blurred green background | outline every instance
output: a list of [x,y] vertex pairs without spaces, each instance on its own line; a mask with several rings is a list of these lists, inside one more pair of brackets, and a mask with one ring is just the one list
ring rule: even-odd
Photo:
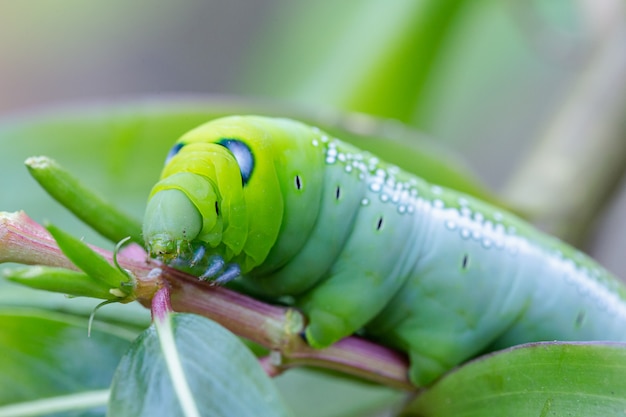
[[[75,109],[98,103],[123,107],[138,96],[161,100],[202,99],[208,95],[218,103],[232,96],[265,100],[315,115],[344,109],[398,120],[422,131],[433,140],[463,156],[482,181],[497,192],[506,192],[520,164],[559,123],[572,126],[614,123],[619,139],[626,142],[626,58],[625,3],[620,0],[390,0],[300,1],[274,0],[147,1],[22,0],[0,2],[0,125],[22,120],[22,116],[70,106]],[[72,151],[90,152],[89,137],[73,138],[62,146],[52,143],[28,149],[28,144],[5,141],[0,137],[0,210],[18,210],[25,201],[43,221],[48,210],[45,199],[27,175],[21,157],[55,150],[73,160]],[[626,180],[617,178],[607,205],[595,214],[590,235],[582,247],[615,274],[626,279]],[[284,382],[283,389],[293,395],[306,390],[311,396],[297,400],[314,415],[348,415],[332,401],[321,404],[317,399],[335,393],[338,401],[349,395],[332,385],[315,383],[318,374]],[[105,150],[112,172],[125,172],[117,165],[132,164],[137,169],[161,164],[156,150],[145,151],[145,161],[111,160],[114,150]],[[579,113],[569,111],[573,95],[587,89],[600,92],[584,102]],[[134,201],[135,214],[140,215],[147,190],[127,189],[123,198]],[[365,409],[374,410],[372,403],[386,404],[389,392],[372,391]],[[63,137],[62,125],[50,137]],[[101,141],[107,130],[93,134]],[[105,194],[114,195],[114,189],[104,189]],[[352,407],[353,415],[365,415]],[[320,385],[323,393],[313,393]],[[577,191],[569,188],[562,195]]]

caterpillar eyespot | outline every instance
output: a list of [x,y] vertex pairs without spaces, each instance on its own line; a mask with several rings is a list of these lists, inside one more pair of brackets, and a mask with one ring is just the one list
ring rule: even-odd
[[238,278],[243,289],[267,298],[291,299],[309,318],[304,339],[314,347],[323,348],[357,331],[387,345],[406,351],[411,361],[410,380],[418,386],[428,384],[448,370],[482,352],[532,341],[553,340],[626,340],[626,287],[590,258],[563,243],[540,232],[513,215],[467,195],[428,183],[322,132],[295,121],[251,116],[235,116],[212,121],[185,134],[171,150],[164,171],[149,197],[143,232],[150,255],[219,285]]
[[248,146],[242,141],[235,139],[220,139],[217,143],[227,148],[234,156],[239,166],[244,186],[249,181],[254,169],[254,157],[252,152]]
[[176,143],[170,150],[167,155],[165,160],[165,164],[169,163],[169,162],[180,150],[184,145],[183,143]]

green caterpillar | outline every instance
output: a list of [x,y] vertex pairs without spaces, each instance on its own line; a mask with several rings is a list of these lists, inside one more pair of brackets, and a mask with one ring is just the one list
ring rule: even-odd
[[410,380],[419,387],[429,383],[446,371],[479,353],[526,342],[545,340],[626,340],[626,288],[590,258],[552,237],[546,236],[511,214],[466,195],[431,184],[309,126],[290,120],[250,116],[216,119],[185,134],[170,151],[161,179],[151,191],[142,230],[151,256],[205,279],[223,283],[234,279],[252,293],[268,297],[290,296],[310,320],[304,336],[313,347],[323,348],[359,330],[382,343],[406,351],[411,359]]

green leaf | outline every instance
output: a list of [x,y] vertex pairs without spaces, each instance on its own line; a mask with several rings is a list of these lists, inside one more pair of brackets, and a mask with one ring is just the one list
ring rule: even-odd
[[222,416],[290,416],[270,378],[264,373],[257,360],[239,339],[219,325],[205,318],[189,314],[171,314],[156,325],[152,326],[137,339],[119,364],[112,386],[108,415],[118,417],[130,416],[135,417],[161,415],[197,416],[201,415]]
[[624,379],[626,372],[626,344],[616,343],[559,343],[555,342],[522,345],[479,358],[446,375],[431,388],[418,397],[407,409],[405,416],[437,417],[456,416],[473,417],[502,416],[513,417],[520,416],[571,416],[601,417],[622,415],[626,409],[626,386]]
[[[0,388],[0,415],[12,415],[6,410],[15,409],[17,403],[22,410],[35,410],[42,405],[34,400],[44,400],[58,403],[63,402],[66,411],[84,408],[87,398],[91,398],[89,408],[94,406],[94,395],[102,399],[102,394],[96,394],[109,386],[115,367],[130,344],[134,334],[121,327],[108,324],[94,323],[91,333],[91,338],[87,336],[87,319],[79,318],[69,315],[34,309],[2,308],[0,312]],[[101,410],[106,403],[100,399],[99,404]]]
[[103,284],[109,286],[109,290],[113,296],[117,299],[123,298],[125,294],[130,294],[132,290],[131,280],[126,274],[110,264],[105,258],[98,254],[82,241],[65,232],[53,225],[49,225],[47,228],[65,255],[79,268],[88,274],[89,276]]
[[137,243],[144,244],[141,235],[141,223],[131,218],[113,205],[107,202],[96,193],[86,186],[77,178],[61,167],[56,161],[43,156],[28,158],[25,163],[31,174],[46,191],[56,200],[103,236],[116,243],[129,236]]
[[5,278],[17,283],[38,289],[66,294],[73,296],[83,296],[103,299],[108,300],[115,300],[119,298],[109,292],[110,288],[100,281],[97,280],[84,273],[63,268],[49,267],[37,265],[37,266],[16,267],[2,271]]

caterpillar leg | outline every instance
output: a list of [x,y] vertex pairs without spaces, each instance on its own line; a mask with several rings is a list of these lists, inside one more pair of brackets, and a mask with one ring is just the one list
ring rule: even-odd
[[204,280],[208,280],[216,276],[220,272],[222,271],[225,265],[225,262],[221,256],[215,255],[209,259],[208,265],[203,273],[199,277],[199,279]]
[[220,275],[213,281],[219,285],[227,283],[240,276],[241,274],[241,267],[237,264],[229,264],[221,275]]

